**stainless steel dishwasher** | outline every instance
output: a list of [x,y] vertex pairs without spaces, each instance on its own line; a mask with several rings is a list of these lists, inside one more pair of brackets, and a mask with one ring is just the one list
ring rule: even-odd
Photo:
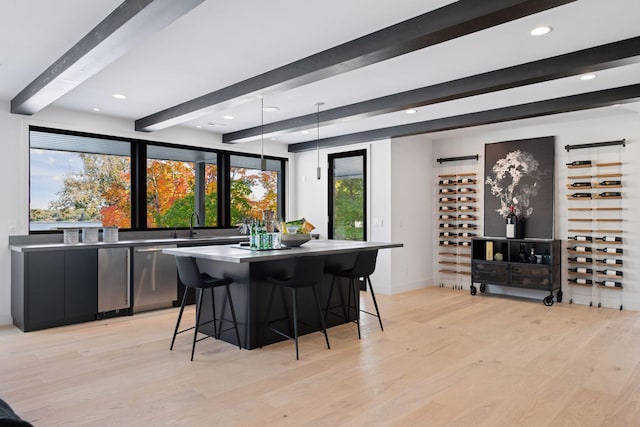
[[130,277],[130,248],[98,248],[98,318],[124,313],[129,315],[131,286]]
[[177,296],[177,270],[174,256],[162,254],[162,250],[166,248],[174,248],[178,245],[173,244],[169,245],[161,245],[140,247],[134,248],[133,265],[133,313],[161,308],[171,307]]

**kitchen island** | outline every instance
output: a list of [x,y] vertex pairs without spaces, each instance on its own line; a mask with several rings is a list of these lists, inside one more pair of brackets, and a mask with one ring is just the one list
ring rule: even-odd
[[[231,290],[237,317],[242,348],[255,349],[259,344],[259,338],[266,315],[266,300],[271,287],[267,280],[269,276],[285,275],[292,271],[296,258],[302,256],[324,256],[326,265],[338,265],[343,268],[350,268],[353,264],[358,251],[403,247],[401,243],[389,243],[331,240],[313,240],[300,247],[286,248],[277,250],[257,251],[237,245],[226,245],[174,248],[162,250],[166,254],[195,257],[201,270],[215,277],[231,277],[234,281]],[[301,327],[301,335],[320,329],[313,301],[313,295],[309,289],[309,293],[301,292],[298,301],[301,321],[308,325]],[[286,318],[286,307],[290,307],[290,301],[284,298],[276,298],[270,319]],[[326,304],[331,276],[325,273],[319,290],[321,305]],[[223,298],[224,294],[220,288],[220,297],[216,294],[216,311],[229,320],[230,316]],[[210,306],[210,300],[205,293],[201,322],[211,321],[211,312],[205,308]],[[264,338],[263,345],[282,340],[281,336],[269,332]],[[219,338],[237,345],[234,331],[228,331]],[[334,326],[345,321],[330,315],[327,326]],[[213,335],[213,324],[200,328],[203,333]],[[339,294],[334,291],[335,301],[331,300],[331,305],[338,304]]]

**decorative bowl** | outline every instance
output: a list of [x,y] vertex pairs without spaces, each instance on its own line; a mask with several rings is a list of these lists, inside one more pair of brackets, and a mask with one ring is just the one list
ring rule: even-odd
[[288,247],[297,247],[307,242],[311,239],[311,235],[308,233],[304,234],[281,234],[281,244]]

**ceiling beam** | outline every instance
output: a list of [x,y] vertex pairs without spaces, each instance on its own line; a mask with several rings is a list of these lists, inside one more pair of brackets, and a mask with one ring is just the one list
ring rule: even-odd
[[335,147],[390,138],[395,138],[471,127],[556,114],[609,106],[620,103],[638,102],[640,98],[640,83],[616,88],[597,91],[495,109],[425,121],[349,134],[288,145],[288,151],[293,153],[314,150],[318,147],[323,148]]
[[443,7],[364,36],[226,87],[209,93],[137,120],[134,128],[138,131],[153,131],[183,123],[221,109],[235,106],[254,99],[256,95],[274,94],[350,71],[494,26],[575,1],[571,0],[493,0],[489,1],[459,0]]
[[11,113],[30,115],[41,110],[108,66],[147,37],[156,32],[185,14],[205,0],[126,0],[121,4],[77,43],[50,66],[11,100]]
[[617,67],[640,61],[640,37],[628,39],[566,54],[437,84],[322,111],[319,116],[315,113],[266,124],[262,130],[260,126],[223,134],[223,143],[235,143],[253,139],[262,135],[271,136],[303,130],[320,123],[326,125],[400,111],[481,94],[533,84],[560,78]]

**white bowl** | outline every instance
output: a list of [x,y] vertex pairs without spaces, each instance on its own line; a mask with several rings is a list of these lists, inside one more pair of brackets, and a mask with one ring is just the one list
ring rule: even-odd
[[311,239],[311,235],[307,233],[308,234],[281,234],[281,244],[288,247],[297,247],[307,242]]

